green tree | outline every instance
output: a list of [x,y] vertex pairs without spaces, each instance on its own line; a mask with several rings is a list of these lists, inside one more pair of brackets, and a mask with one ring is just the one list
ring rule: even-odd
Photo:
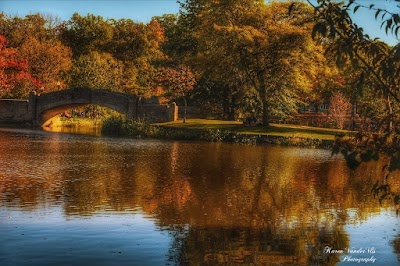
[[166,14],[162,16],[154,17],[154,19],[164,28],[165,41],[162,46],[163,52],[176,64],[183,63],[190,59],[190,58],[198,53],[198,41],[196,35],[202,19],[198,17],[196,12],[188,9],[186,2],[197,2],[198,0],[194,1],[187,1],[181,4],[180,15]]
[[178,16],[174,14],[163,14],[165,15],[153,17],[153,20],[157,21],[164,30],[164,34],[165,40],[162,46],[162,49],[170,58],[175,59],[178,55],[179,47],[181,43],[180,37],[182,36],[181,31],[183,30],[179,28],[178,22],[180,21]]
[[61,30],[60,36],[63,41],[68,46],[72,49],[74,58],[78,58],[82,55],[90,53],[92,51],[96,51],[101,52],[106,50],[108,43],[112,40],[113,30],[111,24],[102,17],[89,14],[87,16],[83,17],[77,13],[74,13],[70,20],[64,26]]
[[145,52],[147,44],[146,33],[146,25],[142,23],[137,23],[132,20],[128,19],[122,19],[117,21],[112,21],[111,23],[113,31],[112,38],[109,44],[108,50],[112,53],[114,57],[126,63],[130,63],[135,64],[138,60]]
[[121,91],[121,82],[123,70],[123,64],[119,61],[113,58],[112,55],[105,53],[92,52],[88,54],[80,56],[79,58],[75,60],[69,74],[70,74],[70,87],[82,87],[94,89],[107,89],[115,91]]

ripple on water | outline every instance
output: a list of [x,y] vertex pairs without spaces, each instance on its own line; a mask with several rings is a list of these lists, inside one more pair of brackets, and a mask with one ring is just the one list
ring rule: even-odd
[[[398,224],[389,224],[384,239],[379,238],[379,222],[369,226],[362,233],[354,233],[363,225],[377,217],[387,218],[379,204],[368,196],[369,184],[375,180],[370,174],[372,165],[350,173],[342,157],[332,156],[328,150],[242,145],[219,143],[163,141],[155,140],[131,140],[20,131],[0,131],[0,230],[2,237],[0,252],[0,263],[4,264],[71,265],[90,263],[112,264],[164,265],[171,261],[183,264],[194,262],[201,264],[232,264],[236,262],[254,264],[258,261],[267,264],[279,254],[284,263],[295,258],[301,266],[303,258],[313,262],[313,258],[308,256],[310,250],[320,250],[327,243],[346,246],[373,240],[388,248],[396,238]],[[391,262],[397,253],[389,248],[381,260]]]

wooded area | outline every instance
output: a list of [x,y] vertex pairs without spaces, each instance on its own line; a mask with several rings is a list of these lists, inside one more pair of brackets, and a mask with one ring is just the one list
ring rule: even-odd
[[301,2],[276,2],[266,3],[261,0],[233,1],[222,0],[181,0],[179,14],[167,14],[155,17],[148,23],[139,23],[129,19],[105,19],[94,14],[81,15],[76,13],[66,22],[53,15],[29,14],[23,18],[9,16],[4,13],[0,15],[0,94],[1,98],[26,98],[31,90],[41,93],[75,87],[98,88],[131,93],[141,96],[157,95],[165,97],[166,101],[175,100],[194,106],[201,106],[208,116],[232,120],[256,117],[265,125],[269,124],[272,117],[282,119],[290,118],[306,106],[312,106],[318,113],[320,104],[329,106],[326,111],[335,119],[334,123],[337,128],[392,132],[397,128],[399,69],[399,50],[377,39],[371,40],[350,17],[360,8],[374,10],[376,23],[381,23],[387,34],[397,35],[400,21],[398,13],[362,5],[356,1],[349,1],[346,5],[327,0],[319,0],[317,6]]

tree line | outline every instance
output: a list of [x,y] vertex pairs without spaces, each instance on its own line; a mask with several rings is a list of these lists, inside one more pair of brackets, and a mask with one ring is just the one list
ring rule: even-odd
[[[266,3],[262,0],[186,0],[180,2],[179,14],[167,14],[155,17],[148,23],[141,23],[128,19],[107,19],[93,14],[81,15],[76,13],[66,22],[52,15],[32,14],[22,18],[0,14],[0,97],[5,98],[26,98],[30,91],[41,93],[75,87],[99,88],[136,94],[141,96],[160,95],[169,100],[182,98],[184,103],[201,106],[212,116],[228,119],[236,119],[240,116],[260,116],[264,125],[268,125],[274,116],[285,117],[295,114],[301,105],[312,103],[331,102],[333,112],[339,112],[340,116],[351,115],[353,122],[357,115],[360,120],[369,121],[388,115],[393,118],[398,108],[393,102],[396,97],[397,75],[380,66],[385,60],[379,53],[389,53],[394,48],[378,40],[368,44],[354,41],[357,36],[365,37],[358,27],[354,29],[342,23],[350,18],[339,12],[348,9],[328,1],[318,1],[318,6],[297,2],[278,2]],[[395,32],[396,16],[390,26]],[[357,48],[357,53],[351,51],[350,44]],[[384,86],[383,82],[394,85]],[[370,62],[368,67],[362,62]],[[376,58],[369,58],[372,53]]]

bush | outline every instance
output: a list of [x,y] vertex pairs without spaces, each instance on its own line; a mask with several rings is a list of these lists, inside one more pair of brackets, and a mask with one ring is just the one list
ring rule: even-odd
[[112,116],[106,119],[105,119],[103,123],[101,133],[107,135],[114,135],[119,136],[123,134],[124,123],[124,119],[122,117],[116,116]]
[[128,120],[120,116],[112,116],[104,121],[102,128],[102,134],[107,135],[119,136],[130,137],[158,137],[160,131],[160,127],[158,126],[148,124],[141,121],[132,120]]

